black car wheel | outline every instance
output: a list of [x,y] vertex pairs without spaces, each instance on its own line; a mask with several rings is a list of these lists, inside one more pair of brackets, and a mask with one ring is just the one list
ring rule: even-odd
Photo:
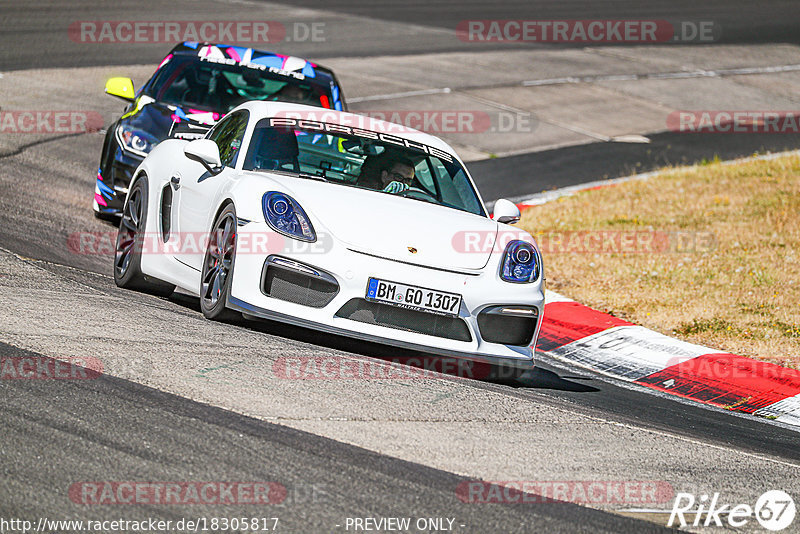
[[176,287],[144,275],[141,270],[141,259],[148,204],[148,184],[146,176],[141,176],[129,193],[127,201],[124,206],[116,241],[114,261],[114,278],[116,285],[120,287],[149,293],[161,296],[169,296]]
[[205,317],[216,320],[231,320],[236,318],[238,314],[226,308],[227,299],[230,293],[234,265],[237,225],[235,210],[233,204],[228,204],[221,212],[213,224],[203,262],[201,274],[200,301],[202,311]]

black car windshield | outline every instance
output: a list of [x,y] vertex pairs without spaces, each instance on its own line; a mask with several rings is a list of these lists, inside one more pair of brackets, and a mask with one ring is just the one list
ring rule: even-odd
[[300,177],[314,178],[334,183],[401,195],[410,199],[428,202],[484,216],[485,211],[465,171],[457,160],[449,152],[393,135],[327,123],[281,118],[265,118],[256,124],[243,166],[243,170],[268,171],[296,174]]
[[309,78],[301,79],[283,75],[269,69],[263,70],[237,64],[226,64],[203,61],[196,56],[188,57],[174,56],[157,73],[147,88],[146,93],[157,101],[185,108],[195,108],[208,111],[214,111],[224,114],[244,102],[252,100],[273,100],[299,103],[327,108],[332,107],[331,88],[311,82]]

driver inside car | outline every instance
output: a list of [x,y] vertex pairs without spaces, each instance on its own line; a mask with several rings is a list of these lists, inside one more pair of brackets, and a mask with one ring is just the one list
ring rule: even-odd
[[390,165],[381,170],[380,178],[383,192],[398,194],[408,190],[413,182],[415,174],[414,166],[412,162],[406,158],[397,158]]

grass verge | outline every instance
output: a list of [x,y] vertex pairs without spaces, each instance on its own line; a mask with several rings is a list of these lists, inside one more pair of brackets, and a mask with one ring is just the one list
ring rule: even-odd
[[800,157],[793,155],[767,161],[757,161],[723,165],[716,161],[690,168],[669,169],[654,177],[583,192],[526,210],[519,224],[539,240],[549,287],[582,303],[662,333],[729,352],[800,369]]

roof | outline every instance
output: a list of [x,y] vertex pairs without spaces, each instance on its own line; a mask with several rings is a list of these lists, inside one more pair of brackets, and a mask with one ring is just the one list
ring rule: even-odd
[[[388,137],[400,138],[419,143],[444,151],[460,160],[454,150],[440,138],[409,127],[396,124],[359,114],[292,103],[278,102],[251,101],[242,104],[229,113],[242,109],[248,109],[254,117],[258,119],[273,117],[282,117],[298,119],[304,121],[317,122],[373,132]],[[329,131],[333,134],[337,133],[335,127]]]
[[221,60],[232,60],[238,63],[246,63],[271,67],[285,71],[298,72],[310,78],[314,78],[321,74],[333,78],[333,73],[330,69],[299,57],[285,55],[253,48],[216,43],[186,41],[175,46],[169,53],[175,55],[187,55],[209,57]]

